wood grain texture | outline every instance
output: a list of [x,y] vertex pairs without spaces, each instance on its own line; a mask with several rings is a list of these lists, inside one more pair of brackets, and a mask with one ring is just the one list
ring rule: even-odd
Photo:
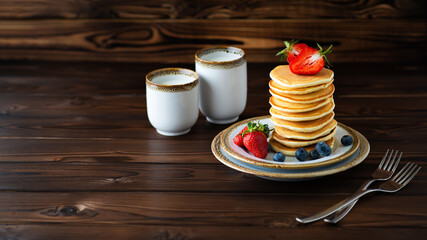
[[136,62],[181,63],[194,63],[194,54],[197,49],[213,45],[232,45],[240,47],[246,51],[249,62],[268,62],[278,61],[274,54],[283,47],[283,40],[295,38],[312,44],[319,42],[325,45],[334,44],[334,53],[330,55],[331,62],[415,62],[424,61],[426,56],[427,22],[423,20],[397,20],[319,19],[315,21],[290,19],[264,20],[203,20],[186,19],[182,20],[79,20],[62,20],[0,21],[0,59],[27,59],[65,61],[113,61]]
[[[368,158],[359,165],[347,171],[311,181],[287,183],[270,181],[235,171],[219,163],[210,152],[210,144],[214,136],[229,125],[208,124],[201,115],[189,135],[171,138],[158,135],[149,123],[146,114],[144,75],[166,64],[38,62],[7,61],[0,64],[0,239],[181,239],[280,239],[284,238],[307,239],[377,239],[385,236],[390,240],[406,238],[423,239],[427,231],[427,212],[424,204],[427,200],[426,144],[423,140],[427,133],[425,65],[338,64],[334,67],[336,92],[334,96],[336,104],[336,119],[363,133],[370,140],[371,152]],[[321,210],[351,195],[373,172],[387,148],[395,148],[404,152],[402,163],[412,161],[423,167],[413,181],[397,194],[374,194],[361,200],[352,212],[337,226],[329,226],[319,222],[304,226],[296,223],[294,218]],[[248,64],[248,104],[241,118],[246,118],[268,114],[268,74],[279,62]],[[181,64],[180,67],[193,68],[193,64]]]
[[[308,240],[313,238],[306,234],[307,230],[296,228],[283,228],[288,223],[276,222],[271,227],[245,226],[231,226],[209,227],[200,226],[194,227],[171,226],[159,225],[110,225],[106,226],[90,225],[47,225],[43,224],[13,225],[4,225],[0,226],[0,236],[14,236],[19,239],[57,239],[72,240],[76,238],[83,239],[104,239],[109,240],[126,239],[131,240],[135,239],[178,240],[201,239],[213,240],[220,239],[240,239],[242,235],[247,234],[244,238],[249,240],[291,238]],[[316,236],[333,236],[337,239],[354,239],[358,240],[361,236],[365,239],[377,239],[385,237],[391,239],[398,237],[408,237],[412,239],[416,239],[426,234],[426,230],[422,228],[402,228],[380,229],[369,227],[356,227],[343,231],[339,228],[327,228],[317,227],[309,230]]]
[[[24,61],[4,61],[0,66],[0,91],[4,94],[20,94],[41,96],[67,96],[72,97],[81,95],[108,96],[124,97],[129,96],[142,97],[145,90],[145,75],[153,70],[164,67],[181,67],[195,70],[193,64],[176,63],[172,64],[118,63],[104,63],[88,62],[83,64],[72,62],[56,62],[53,69],[51,62],[40,62],[28,64]],[[335,96],[368,98],[380,95],[391,99],[396,96],[409,98],[421,96],[425,96],[425,76],[426,66],[418,63],[410,64],[386,64],[376,63],[354,64],[350,63],[346,64],[341,63],[331,68],[334,72],[335,78],[334,84],[340,89],[335,92]],[[284,63],[277,59],[273,62],[267,63],[248,63],[248,70],[250,75],[248,85],[248,93],[261,97],[268,98],[268,96],[259,92],[268,91],[269,72],[277,66]]]
[[[383,156],[384,152],[372,152],[369,158],[360,165],[348,171],[316,180],[316,185],[311,182],[299,182],[292,184],[286,184],[259,179],[257,177],[235,171],[222,165],[214,158],[207,154],[205,155],[200,154],[198,159],[181,159],[179,153],[175,155],[174,161],[142,159],[135,163],[129,156],[111,155],[91,155],[83,153],[78,155],[62,157],[58,154],[54,160],[43,162],[18,161],[10,162],[1,162],[0,191],[35,192],[153,192],[197,192],[201,194],[208,193],[275,193],[292,196],[299,195],[314,194],[318,197],[326,197],[331,195],[331,191],[324,191],[330,186],[334,186],[333,191],[334,196],[344,196],[349,195],[359,187],[363,181],[356,176],[369,176],[375,169]],[[424,153],[405,151],[404,162],[413,162],[423,167],[427,167],[427,163],[423,159]],[[415,185],[420,186],[416,195],[427,195],[427,189],[420,187],[427,184],[427,171],[422,171],[417,176]],[[402,192],[401,196],[412,196],[414,193]],[[203,162],[199,159],[203,157],[210,161]],[[18,157],[14,157],[18,160],[25,160]]]
[[252,18],[257,19],[280,18],[357,18],[361,19],[372,18],[398,18],[425,17],[426,3],[420,0],[410,1],[405,0],[387,1],[383,0],[353,1],[348,0],[338,1],[329,0],[325,1],[306,0],[302,1],[294,0],[289,1],[241,0],[236,1],[216,0],[205,1],[163,0],[156,1],[142,0],[65,0],[61,1],[49,0],[3,0],[0,6],[0,18],[14,19],[33,18],[63,18],[70,19],[93,18],[116,18],[149,19],[178,19],[185,18],[208,19],[219,19]]
[[[3,209],[0,222],[12,224],[21,223],[25,224],[44,223],[56,224],[63,223],[92,224],[101,223],[105,225],[118,223],[125,224],[152,225],[187,226],[258,226],[265,227],[278,225],[283,228],[290,228],[298,225],[294,219],[296,215],[307,214],[323,208],[336,202],[343,198],[342,196],[316,196],[318,201],[311,201],[309,206],[300,204],[308,195],[269,194],[267,198],[264,194],[250,193],[246,194],[240,193],[202,193],[148,193],[144,192],[122,193],[9,193],[0,195]],[[426,195],[411,196],[391,195],[390,194],[375,197],[358,204],[359,214],[356,219],[349,223],[350,228],[355,227],[382,227],[386,222],[390,226],[426,228],[425,219],[427,215],[418,211],[412,205],[422,205],[427,199]],[[414,190],[422,186],[415,182],[409,186],[407,191]],[[390,222],[390,215],[398,218],[398,223]],[[323,226],[323,222],[316,222],[312,227]],[[342,227],[346,227],[344,221]]]
[[119,239],[136,240],[154,239],[159,240],[179,240],[202,239],[210,240],[225,239],[239,239],[244,235],[246,239],[250,240],[269,239],[282,239],[289,238],[306,240],[310,240],[314,236],[332,236],[336,239],[343,239],[358,240],[362,237],[365,239],[377,239],[385,237],[391,239],[398,237],[407,237],[413,239],[420,239],[420,236],[425,236],[426,232],[425,228],[419,228],[415,227],[409,228],[394,228],[386,229],[367,227],[352,227],[342,232],[342,228],[324,227],[303,228],[286,228],[288,222],[277,221],[265,227],[253,226],[189,226],[145,225],[135,225],[131,224],[121,225],[111,225],[105,226],[85,224],[85,225],[60,224],[52,225],[41,224],[15,225],[4,225],[0,226],[0,236],[13,236],[19,239],[61,239],[65,240],[84,239],[94,239],[115,240]]

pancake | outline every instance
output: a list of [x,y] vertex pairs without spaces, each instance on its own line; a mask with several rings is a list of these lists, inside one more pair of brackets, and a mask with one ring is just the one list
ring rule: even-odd
[[315,139],[309,140],[297,140],[293,139],[285,138],[279,135],[275,130],[272,132],[272,136],[276,141],[285,146],[293,148],[298,148],[307,146],[323,141],[327,141],[333,138],[336,132],[337,127],[336,129],[335,127],[331,132],[324,136]]
[[334,76],[334,72],[328,69],[324,68],[318,73],[313,75],[301,75],[295,74],[290,71],[289,65],[280,65],[273,69],[270,73],[270,78],[279,83],[283,86],[290,89],[302,88],[319,85],[327,83],[332,80]]
[[[271,138],[270,138],[269,142],[273,150],[277,152],[280,152],[286,155],[291,156],[295,156],[295,153],[298,148],[293,148],[285,146],[276,141],[275,139]],[[335,139],[334,137],[327,141],[325,141],[333,150],[335,146]],[[305,147],[303,148],[309,152],[315,149],[317,143]]]
[[330,85],[331,85],[334,79],[332,79],[327,83],[319,85],[309,87],[293,89],[289,88],[286,87],[281,85],[280,82],[276,82],[275,80],[270,80],[269,85],[270,88],[279,94],[306,94],[318,91],[328,87]]
[[318,102],[305,104],[293,103],[288,102],[280,100],[280,99],[273,96],[269,99],[270,106],[275,107],[275,108],[285,112],[306,112],[314,110],[326,105],[332,101],[334,99],[331,97]]
[[305,112],[285,112],[275,108],[276,107],[271,107],[270,110],[270,115],[271,115],[276,118],[292,121],[306,121],[318,119],[329,114],[329,113],[333,111],[335,105],[333,101],[332,99],[332,101],[325,105],[317,109],[311,111]]
[[332,131],[337,125],[337,123],[334,119],[320,129],[312,132],[300,132],[291,130],[277,126],[275,126],[275,132],[281,136],[285,138],[301,140],[310,140],[318,138],[326,135]]
[[281,94],[277,92],[276,92],[272,89],[270,89],[270,93],[275,97],[279,98],[280,100],[285,101],[296,103],[312,103],[317,102],[330,97],[333,95],[335,89],[333,84],[332,84],[328,86],[328,87],[318,91],[306,94]]
[[291,121],[275,118],[273,115],[270,119],[275,125],[276,126],[300,132],[312,132],[320,129],[326,125],[333,120],[334,120],[334,112],[332,112],[327,115],[321,118],[315,120],[307,121]]

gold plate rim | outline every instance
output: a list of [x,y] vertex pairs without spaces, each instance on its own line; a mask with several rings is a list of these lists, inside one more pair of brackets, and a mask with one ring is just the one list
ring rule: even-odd
[[360,145],[360,140],[354,129],[343,124],[338,122],[337,125],[346,130],[350,133],[354,140],[352,147],[348,151],[341,155],[331,159],[325,161],[313,163],[299,164],[281,164],[261,162],[254,159],[243,156],[234,152],[229,144],[228,140],[231,133],[238,127],[246,123],[265,119],[270,118],[270,115],[262,116],[251,118],[237,122],[226,129],[223,132],[220,143],[222,148],[231,156],[236,159],[247,163],[263,167],[271,168],[288,169],[304,169],[325,166],[339,162],[344,160],[356,152]]
[[360,144],[359,151],[358,155],[351,161],[341,166],[327,170],[310,172],[306,173],[273,173],[254,170],[243,167],[236,164],[231,161],[225,156],[221,153],[220,149],[221,147],[220,140],[225,130],[217,135],[213,140],[211,146],[211,150],[214,156],[223,164],[237,171],[261,177],[266,177],[272,180],[298,180],[311,179],[330,175],[345,171],[356,166],[365,160],[368,155],[370,151],[370,145],[367,139],[361,134],[354,129],[360,140]]

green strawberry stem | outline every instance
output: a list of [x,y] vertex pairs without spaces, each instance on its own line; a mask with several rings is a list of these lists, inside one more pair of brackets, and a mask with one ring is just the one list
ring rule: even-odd
[[262,125],[258,120],[258,123],[249,122],[247,125],[247,127],[248,129],[241,133],[242,137],[244,137],[245,134],[251,132],[259,131],[265,134],[267,138],[268,138],[270,131],[273,131],[273,129],[269,129],[268,124],[264,124]]
[[323,57],[326,63],[327,67],[333,67],[328,60],[326,56],[328,54],[332,52],[332,45],[333,47],[332,43],[324,52],[323,49],[320,45],[321,44],[316,43],[319,49],[319,55]]
[[288,53],[287,53],[289,49],[291,49],[294,45],[298,43],[299,40],[294,40],[293,38],[290,42],[286,41],[284,41],[284,43],[286,47],[286,48],[280,51],[275,55],[277,56],[282,55],[280,61],[284,61],[287,57]]

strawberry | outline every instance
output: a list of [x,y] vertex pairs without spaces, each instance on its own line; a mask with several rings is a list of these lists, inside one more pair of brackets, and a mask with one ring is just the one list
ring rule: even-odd
[[247,129],[242,132],[244,146],[256,157],[265,159],[264,158],[267,156],[268,152],[268,147],[267,138],[269,134],[270,130],[267,124],[261,125],[258,121],[258,124],[249,122],[247,125]]
[[302,43],[298,43],[297,44],[298,40],[291,40],[290,42],[286,41],[284,41],[286,48],[276,54],[276,56],[282,55],[281,57],[281,61],[283,61],[286,56],[288,63],[291,63],[295,58],[297,56],[305,49],[309,47],[306,44]]
[[243,139],[244,146],[256,157],[264,159],[267,156],[268,152],[268,147],[267,138],[264,133],[263,133],[259,131],[256,131],[252,132],[246,133]]
[[241,147],[244,147],[243,140],[243,138],[242,133],[248,129],[248,128],[246,125],[233,139],[234,144],[235,144]]
[[243,140],[243,138],[241,134],[237,134],[233,139],[233,143],[240,147],[244,147]]
[[297,56],[294,59],[289,65],[291,72],[295,74],[308,75],[313,75],[319,72],[324,68],[325,62],[330,65],[325,55],[331,52],[332,45],[327,49],[323,51],[322,47],[318,43],[319,50],[309,47],[305,49]]

